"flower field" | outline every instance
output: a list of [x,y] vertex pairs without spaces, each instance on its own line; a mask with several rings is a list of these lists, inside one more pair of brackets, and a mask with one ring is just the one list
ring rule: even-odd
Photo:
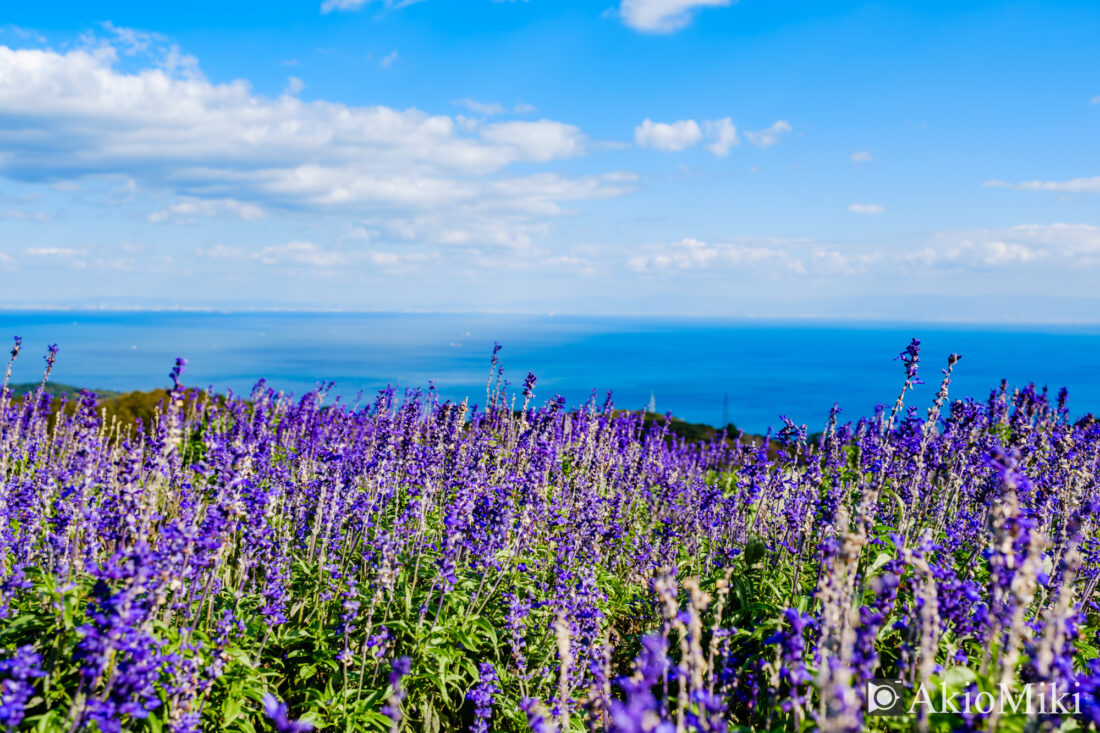
[[[1100,724],[1097,512],[1100,423],[1070,418],[1065,394],[999,385],[984,402],[949,397],[951,356],[933,404],[907,407],[907,392],[919,379],[919,341],[900,354],[900,396],[868,418],[843,421],[837,409],[819,439],[791,422],[764,440],[725,435],[690,444],[657,423],[596,398],[577,408],[537,395],[534,376],[510,391],[495,352],[483,404],[441,402],[433,391],[383,392],[353,406],[326,396],[326,386],[297,399],[258,384],[248,397],[187,389],[182,359],[155,420],[132,425],[103,420],[93,394],[58,403],[44,389],[17,399],[4,386],[0,412],[0,729],[49,731],[645,731],[1074,730]],[[895,680],[916,703],[899,716],[876,716],[869,681]],[[1006,710],[1003,702],[1026,687],[1045,706]]]

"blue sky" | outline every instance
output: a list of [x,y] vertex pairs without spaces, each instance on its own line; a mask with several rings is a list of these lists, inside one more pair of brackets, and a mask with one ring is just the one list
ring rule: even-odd
[[58,3],[7,7],[0,45],[0,306],[408,309],[1100,322],[1100,7],[1094,2],[971,2],[869,3],[696,0],[515,1],[469,0],[320,0],[289,3]]

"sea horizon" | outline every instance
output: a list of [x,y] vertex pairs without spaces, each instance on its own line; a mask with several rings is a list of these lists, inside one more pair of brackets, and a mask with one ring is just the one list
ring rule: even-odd
[[1100,318],[1061,318],[1039,317],[1028,319],[1012,316],[999,319],[980,316],[934,316],[906,317],[898,315],[878,316],[860,312],[849,314],[753,314],[723,315],[701,312],[663,312],[604,310],[571,310],[507,308],[498,309],[480,308],[387,308],[281,305],[258,306],[186,305],[78,305],[48,304],[16,305],[0,305],[0,314],[53,313],[144,313],[259,314],[267,313],[294,314],[435,315],[472,315],[553,317],[646,318],[672,320],[708,320],[733,324],[743,322],[751,323],[843,325],[946,325],[987,326],[992,328],[1057,327],[1100,327]]
[[923,341],[922,380],[907,403],[924,409],[937,389],[949,352],[963,355],[952,379],[951,398],[985,399],[1003,378],[1014,388],[1032,382],[1056,392],[1066,386],[1072,415],[1100,411],[1100,387],[1093,378],[1100,366],[1100,324],[954,323],[923,321],[670,316],[445,312],[106,310],[20,310],[0,309],[0,338],[23,337],[24,350],[14,369],[13,382],[35,381],[41,374],[41,355],[50,342],[61,348],[52,380],[81,387],[119,391],[154,389],[168,385],[168,371],[176,356],[189,359],[185,384],[244,393],[262,378],[273,388],[300,395],[322,382],[336,382],[332,393],[349,402],[367,401],[381,388],[437,389],[441,399],[483,403],[493,343],[500,342],[505,378],[515,386],[530,372],[537,376],[536,399],[540,402],[561,394],[571,406],[611,391],[617,408],[642,409],[650,404],[681,419],[759,433],[781,424],[781,414],[815,432],[823,427],[834,401],[842,408],[842,422],[870,414],[878,404],[892,404],[903,379],[900,364],[893,359],[912,337]]

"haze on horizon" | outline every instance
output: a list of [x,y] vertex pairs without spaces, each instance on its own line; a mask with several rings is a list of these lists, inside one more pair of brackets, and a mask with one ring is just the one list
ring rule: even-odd
[[805,2],[746,0],[632,0],[588,2],[457,0],[317,0],[265,4],[264,10],[202,0],[185,5],[115,2],[11,6],[0,40],[0,307],[175,307],[697,314],[730,317],[842,317],[1011,321],[1100,321],[1100,6],[1092,2]]

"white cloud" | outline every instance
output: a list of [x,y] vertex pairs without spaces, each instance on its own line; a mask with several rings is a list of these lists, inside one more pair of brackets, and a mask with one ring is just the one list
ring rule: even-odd
[[1073,256],[1084,255],[1100,255],[1100,227],[1087,224],[1054,223],[1047,225],[1020,225],[1001,230],[1002,234],[1011,238],[1043,246],[1060,253]]
[[357,10],[372,0],[324,0],[321,6],[321,12],[326,14],[336,10]]
[[26,248],[21,263],[31,269],[38,269],[49,272],[61,267],[77,270],[86,270],[151,273],[160,272],[171,272],[178,276],[184,273],[171,255],[146,252],[146,247],[132,242],[123,242],[118,244],[86,247],[40,246]]
[[598,273],[598,269],[589,259],[572,255],[558,255],[545,257],[538,260],[538,266],[541,268],[559,268],[574,271],[583,276],[588,277],[593,277]]
[[522,159],[540,162],[544,162],[555,159],[573,157],[584,154],[586,146],[586,138],[577,127],[545,119],[533,122],[519,121],[496,123],[483,128],[481,134],[482,139],[495,145],[513,147]]
[[891,279],[902,273],[912,277],[915,267],[927,269],[926,275],[937,276],[953,272],[994,272],[1013,267],[1045,267],[1061,271],[1067,268],[1100,267],[1100,227],[1084,224],[1055,223],[1046,225],[1023,225],[997,229],[938,232],[928,241],[899,248],[892,246],[888,251],[851,243],[839,245],[826,244],[807,239],[749,237],[729,238],[713,244],[693,238],[620,250],[621,261],[628,270],[651,277],[694,276],[714,275],[728,277],[740,275],[755,278],[866,276]]
[[0,210],[0,219],[35,221],[42,222],[50,220],[50,216],[44,212],[19,209],[10,209],[8,210]]
[[203,258],[222,260],[244,260],[250,258],[250,253],[243,247],[230,247],[220,243],[209,247],[200,247],[196,249],[196,254]]
[[267,247],[256,254],[256,259],[265,264],[297,264],[315,267],[336,267],[347,266],[353,257],[353,253],[327,250],[318,247],[310,242],[298,241],[293,241],[287,244]]
[[904,256],[904,260],[932,267],[957,266],[972,268],[1002,266],[1012,264],[1023,264],[1047,257],[1047,252],[1016,243],[999,241],[977,242],[965,240],[953,247],[943,249],[927,248]]
[[699,142],[702,137],[702,132],[698,124],[693,120],[682,120],[672,123],[656,123],[647,118],[642,124],[635,127],[635,142],[638,146],[665,151],[679,151],[693,146]]
[[9,33],[20,39],[32,41],[40,44],[44,44],[48,41],[45,36],[31,29],[26,29],[13,24],[8,24],[0,28],[0,33]]
[[301,267],[321,269],[340,269],[358,267],[378,266],[387,269],[410,268],[437,259],[438,255],[418,252],[398,253],[376,250],[352,250],[330,249],[318,246],[311,242],[295,240],[285,244],[269,246],[258,250],[251,250],[244,247],[232,247],[220,244],[207,248],[200,248],[195,251],[200,257],[216,260],[239,261],[252,261],[271,266],[288,267]]
[[[333,11],[356,11],[373,2],[373,0],[324,0],[321,6],[321,12],[327,14]],[[421,2],[423,0],[384,0],[383,5],[388,9],[398,9]]]
[[1096,96],[1091,99],[1091,103],[1095,105],[1100,105],[1100,95]]
[[521,103],[514,106],[510,110],[502,104],[497,102],[484,102],[467,97],[462,99],[454,100],[452,104],[463,107],[475,113],[485,116],[494,116],[503,114],[510,111],[516,114],[528,114],[535,111],[535,107],[529,104]]
[[491,116],[503,114],[506,110],[502,104],[495,102],[483,102],[467,97],[451,102],[455,105],[464,107],[475,113],[487,116]]
[[1080,178],[1062,181],[1044,181],[1036,180],[1014,183],[998,180],[991,180],[983,183],[984,187],[1006,188],[1016,190],[1073,193],[1100,193],[1100,175],[1088,178]]
[[885,210],[883,206],[876,204],[866,204],[854,203],[848,206],[848,210],[855,213],[864,214],[879,214],[884,213]]
[[414,216],[370,221],[372,225],[392,239],[448,245],[467,245],[485,244],[503,246],[530,247],[535,239],[549,233],[545,218],[567,214],[563,202],[608,198],[622,195],[632,190],[636,177],[631,174],[612,173],[601,176],[587,176],[569,179],[552,174],[538,174],[523,178],[514,178],[492,184],[483,198],[436,212],[429,211]]
[[[130,33],[118,48],[108,43],[69,51],[0,49],[0,175],[24,182],[77,184],[89,178],[128,180],[127,195],[176,194],[180,203],[154,215],[159,219],[199,216],[258,217],[262,211],[283,208],[315,212],[350,211],[375,220],[418,221],[428,216],[461,221],[469,232],[511,227],[513,243],[529,242],[533,233],[546,232],[545,217],[563,214],[565,201],[620,195],[630,187],[609,177],[511,176],[508,167],[519,162],[542,163],[585,154],[589,142],[578,127],[550,120],[506,122],[488,125],[465,124],[458,118],[384,106],[353,106],[321,100],[304,101],[290,94],[271,99],[254,93],[247,82],[212,83],[203,76],[196,62],[144,35]],[[147,44],[145,54],[154,60],[133,72],[117,69],[119,54]]]
[[78,258],[87,255],[87,251],[83,249],[70,248],[64,247],[30,247],[25,250],[25,254],[35,257],[54,257],[67,259]]
[[291,76],[287,78],[287,83],[283,93],[289,95],[294,96],[300,93],[305,87],[304,81],[297,77]]
[[707,146],[707,150],[718,156],[723,157],[728,155],[730,148],[739,144],[736,126],[732,123],[731,118],[727,117],[722,119],[704,122],[704,127],[708,137],[714,141]]
[[957,232],[943,232],[937,235],[935,244],[902,257],[904,261],[919,263],[927,266],[981,268],[995,268],[1013,265],[1022,265],[1045,261],[1058,262],[1061,266],[1088,267],[1100,265],[1100,227],[1084,224],[1055,223],[1047,225],[1021,225],[1000,229],[988,229]]
[[394,50],[381,59],[380,66],[384,69],[388,68],[396,62],[398,58],[398,51]]
[[732,4],[732,0],[622,0],[619,12],[620,16],[625,24],[639,31],[654,33],[670,33],[686,27],[691,21],[697,9],[709,7],[725,7]]
[[862,151],[857,151],[851,155],[851,161],[854,163],[865,163],[872,162],[873,158],[869,151],[864,150]]
[[705,148],[718,157],[727,157],[731,148],[740,144],[737,128],[730,117],[720,119],[703,121],[701,125],[692,119],[678,121],[671,123],[658,123],[646,118],[641,125],[636,126],[634,132],[635,142],[639,147],[650,148],[665,151],[680,151],[692,147],[705,137],[711,142]]
[[791,132],[792,128],[790,124],[782,119],[773,123],[770,127],[757,131],[746,131],[745,135],[749,142],[758,147],[765,148],[775,145],[779,140],[781,136]]
[[653,275],[670,275],[676,273],[716,273],[731,274],[742,273],[777,278],[787,275],[800,276],[824,276],[861,274],[884,258],[878,251],[862,252],[846,252],[803,239],[757,238],[736,238],[712,244],[690,237],[673,243],[646,246],[628,255],[625,261],[626,267],[635,272]]
[[253,204],[245,203],[230,198],[222,199],[203,199],[192,197],[183,197],[179,202],[165,209],[151,213],[147,218],[152,222],[161,222],[169,220],[192,221],[199,217],[207,218],[212,217],[237,218],[243,220],[257,220],[266,217],[267,213],[262,207]]

